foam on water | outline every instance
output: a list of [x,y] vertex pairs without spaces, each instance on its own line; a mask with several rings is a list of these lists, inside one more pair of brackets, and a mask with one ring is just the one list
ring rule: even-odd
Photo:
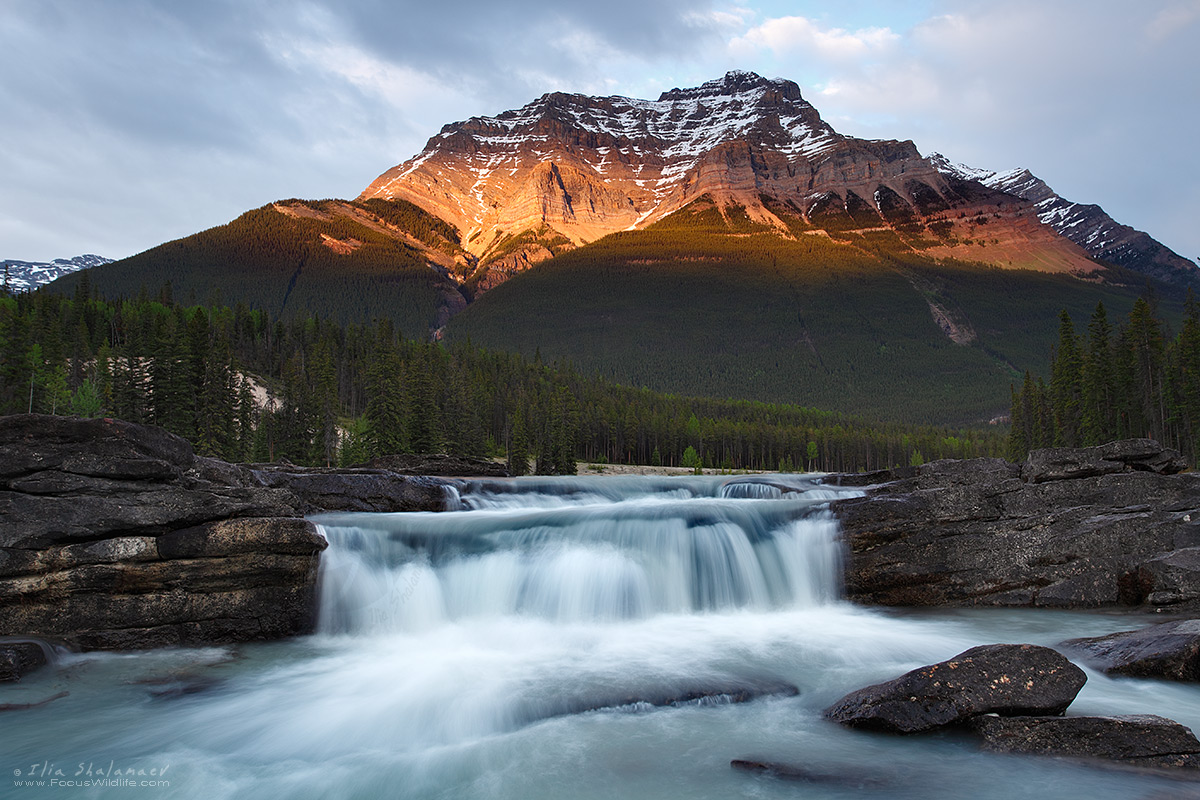
[[[964,737],[875,737],[823,721],[820,710],[846,692],[987,642],[1022,641],[1044,644],[1138,625],[1115,616],[1002,610],[885,614],[837,601],[840,560],[836,526],[821,505],[831,491],[790,476],[762,479],[540,479],[462,483],[462,510],[439,514],[323,515],[318,520],[330,540],[321,571],[321,633],[288,641],[235,647],[74,656],[0,691],[0,702],[20,702],[68,689],[70,696],[14,717],[0,732],[8,772],[49,761],[73,774],[78,764],[169,765],[170,793],[149,789],[144,796],[223,798],[730,798],[858,798],[1137,797],[1173,789],[1169,781],[1043,760],[984,754]],[[1200,726],[1200,690],[1193,686],[1090,675],[1073,713],[1157,713]],[[734,758],[777,760],[814,767],[832,780],[797,784],[731,771]],[[731,704],[728,689],[765,687],[767,695],[752,702]],[[87,787],[74,793],[84,797],[128,796],[129,791]],[[185,689],[174,694],[155,693],[168,679]],[[800,694],[770,693],[780,684],[795,686]]]

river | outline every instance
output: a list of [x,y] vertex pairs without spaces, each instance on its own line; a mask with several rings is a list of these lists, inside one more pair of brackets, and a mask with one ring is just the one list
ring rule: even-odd
[[[70,695],[39,708],[4,713],[0,752],[12,780],[112,780],[105,770],[170,785],[66,786],[72,797],[319,798],[1020,798],[1169,797],[1186,783],[1039,758],[982,754],[972,739],[956,734],[898,737],[846,730],[821,718],[821,710],[845,693],[982,644],[1013,641],[1052,645],[1066,638],[1140,627],[1146,620],[1113,614],[1007,610],[887,611],[857,607],[839,599],[840,551],[827,502],[839,493],[791,475],[759,478],[600,476],[467,482],[452,511],[438,514],[325,514],[313,518],[331,543],[322,560],[319,632],[287,642],[121,654],[71,654],[0,693],[0,702],[28,702],[65,690]],[[1070,713],[1158,713],[1199,729],[1200,688],[1150,680],[1111,679],[1091,671]],[[730,760],[745,758],[786,762],[810,770],[812,781],[787,781],[730,769]],[[45,789],[0,784],[0,797],[41,797]]]

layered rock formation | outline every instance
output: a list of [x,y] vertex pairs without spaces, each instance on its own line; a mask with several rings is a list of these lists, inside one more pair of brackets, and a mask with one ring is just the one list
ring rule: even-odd
[[50,637],[80,648],[120,649],[274,638],[304,632],[312,623],[317,554],[326,546],[311,524],[299,517],[296,499],[289,491],[258,486],[246,472],[194,456],[187,443],[163,430],[116,421],[23,415],[0,420],[0,634]]
[[864,497],[833,503],[847,544],[846,593],[855,602],[901,606],[969,605],[1092,608],[1123,606],[1147,610],[1187,611],[1200,607],[1200,473],[1170,474],[1183,468],[1179,456],[1149,440],[1133,440],[1095,448],[1034,451],[1023,466],[996,459],[934,462],[917,468],[842,479],[876,483]]
[[1031,201],[939,169],[909,141],[863,140],[838,134],[803,97],[795,82],[732,71],[699,87],[672,90],[653,100],[551,93],[517,110],[446,125],[417,156],[381,174],[359,198],[405,199],[457,226],[465,249],[486,259],[519,243],[518,253],[507,255],[506,270],[549,256],[546,244],[559,234],[578,246],[612,232],[643,228],[705,197],[722,209],[736,206],[754,220],[789,236],[802,229],[859,230],[893,229],[918,238],[936,230],[937,251],[997,264],[1082,273],[1098,268],[1083,249],[1042,224]]
[[[114,420],[22,415],[0,418],[0,636],[40,637],[82,649],[126,649],[272,639],[308,632],[314,624],[318,557],[328,544],[302,515],[322,511],[440,511],[452,506],[456,497],[448,481],[384,469],[310,469],[280,465],[239,466],[196,456],[186,441],[157,428]],[[32,649],[13,645],[12,653],[0,648],[0,674],[18,675]],[[465,472],[470,464],[444,462]]]
[[388,469],[329,469],[274,465],[257,465],[252,471],[254,478],[263,485],[288,491],[296,498],[299,508],[305,513],[328,511],[370,512],[441,511],[448,509],[447,482],[434,478],[402,475]]

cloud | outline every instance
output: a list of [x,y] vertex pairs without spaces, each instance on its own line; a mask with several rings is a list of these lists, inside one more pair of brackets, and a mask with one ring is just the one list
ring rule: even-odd
[[[88,0],[5,0],[0,49],[11,68],[0,82],[0,172],[6,179],[0,202],[1,257],[50,258],[91,250],[118,257],[226,220],[249,208],[286,196],[353,196],[382,171],[416,153],[445,123],[515,108],[550,90],[652,97],[671,87],[696,85],[736,67],[792,78],[840,130],[857,135],[914,139],[919,147],[990,168],[1027,164],[1074,200],[1101,202],[1117,216],[1159,234],[1156,224],[1186,216],[1166,213],[1182,175],[1200,174],[1191,133],[1197,128],[1197,49],[1190,46],[1200,32],[1200,0],[1060,0],[1050,4],[1028,0],[922,0],[903,9],[882,0],[856,0],[837,5],[769,0],[609,0],[605,3],[352,0]],[[1200,254],[1200,234],[1181,224],[1177,247]]]
[[887,27],[870,27],[851,32],[840,28],[824,28],[810,19],[799,16],[786,16],[768,20],[730,41],[730,48],[735,52],[746,53],[755,48],[768,48],[777,56],[796,53],[811,54],[818,58],[841,62],[874,57],[891,49],[901,38]]
[[223,221],[274,198],[292,196],[354,196],[379,173],[415,153],[444,123],[518,106],[551,89],[603,93],[640,90],[662,80],[648,66],[661,63],[698,64],[740,18],[707,2],[611,0],[602,4],[460,2],[419,3],[384,0],[211,0],[200,4],[168,0],[5,0],[0,49],[11,68],[0,82],[0,103],[7,123],[0,132],[0,170],[6,177],[0,204],[6,258],[50,258],[85,249],[119,257]]
[[1161,9],[1146,23],[1145,30],[1145,35],[1148,41],[1154,44],[1161,44],[1169,39],[1179,37],[1188,27],[1193,27],[1200,18],[1200,0],[1191,0],[1187,2],[1172,3]]

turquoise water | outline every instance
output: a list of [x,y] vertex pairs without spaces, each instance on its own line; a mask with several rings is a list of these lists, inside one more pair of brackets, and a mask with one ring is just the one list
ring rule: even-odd
[[[971,739],[950,734],[901,738],[845,730],[822,719],[819,711],[845,693],[987,642],[1055,643],[1066,638],[1137,627],[1146,621],[1107,614],[982,610],[897,613],[863,609],[838,600],[839,551],[835,524],[822,507],[832,493],[790,477],[781,488],[717,478],[597,477],[479,482],[464,487],[459,510],[441,514],[325,515],[315,518],[332,544],[323,559],[320,633],[287,642],[128,654],[69,655],[17,685],[0,688],[0,703],[28,702],[65,690],[71,695],[36,709],[0,715],[0,766],[12,780],[96,781],[100,770],[134,770],[132,781],[166,780],[170,786],[59,786],[73,797],[335,798],[859,798],[1147,797],[1181,789],[1175,781],[1041,759],[983,754]],[[1072,713],[1155,713],[1200,726],[1200,688],[1160,682],[1110,679],[1091,672]],[[732,770],[729,761],[746,758],[786,762],[810,769],[819,779],[797,783]],[[721,690],[775,685],[783,680],[800,690],[733,704]],[[41,797],[52,789],[0,784],[0,797]],[[716,696],[664,706],[665,699],[713,692]]]

